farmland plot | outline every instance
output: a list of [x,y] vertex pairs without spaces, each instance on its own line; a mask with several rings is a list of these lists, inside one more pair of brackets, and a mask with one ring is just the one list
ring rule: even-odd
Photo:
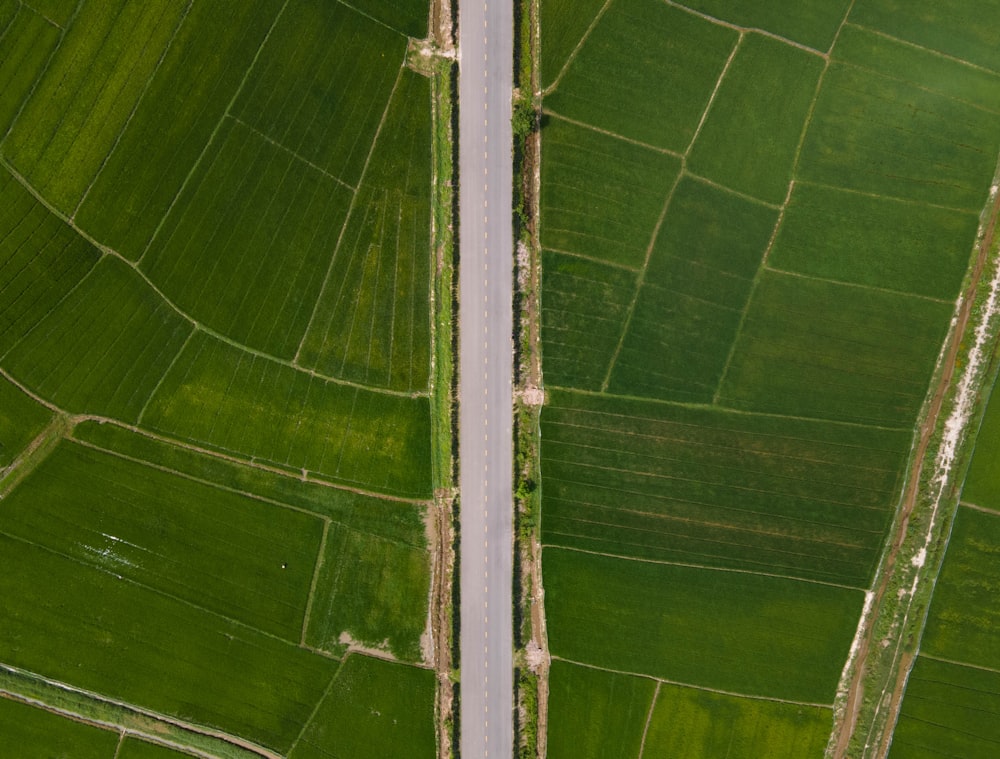
[[821,756],[826,745],[831,717],[830,710],[825,708],[757,699],[741,698],[714,692],[663,684],[659,689],[646,737],[646,755],[677,757],[681,759],[700,759],[704,757],[725,757],[729,759],[798,759],[802,757]]
[[433,709],[434,677],[432,672],[360,656],[352,655],[345,660],[309,724],[290,754],[288,759],[325,759],[338,756],[377,759],[403,752],[409,757],[430,759],[435,756],[435,742],[432,721]]
[[653,680],[576,665],[560,660],[553,660],[550,671],[549,730],[547,756],[552,759],[586,756],[598,756],[610,759],[630,759],[639,755],[644,726],[654,698],[655,684]]
[[431,494],[430,471],[430,418],[428,398],[381,394],[361,387],[342,385],[243,350],[198,331],[169,371],[148,404],[142,421],[149,429],[210,448],[267,462],[293,472],[313,471],[332,480],[395,495],[428,498]]
[[637,294],[632,319],[624,324],[620,351],[608,370],[609,392],[676,400],[710,402],[725,366],[728,353],[777,215],[776,211],[686,176],[679,183],[671,199],[645,269],[643,282]]
[[282,6],[282,0],[264,0],[250,4],[239,0],[220,0],[210,3],[194,3],[140,102],[75,217],[81,228],[130,259],[137,260],[146,248],[217,127]]
[[[434,755],[434,676],[426,662],[431,567],[425,521],[431,495],[431,85],[406,65],[407,37],[427,34],[426,2],[333,4],[306,0],[201,3],[38,0],[29,4],[0,2],[0,447],[0,467],[19,466],[5,483],[0,552],[17,570],[3,573],[0,662],[191,726],[216,730],[284,755],[327,756],[332,749],[352,755]],[[184,753],[109,731],[108,759],[164,759]],[[393,662],[355,654],[362,646]]]
[[907,682],[907,691],[895,731],[889,756],[893,759],[916,759],[933,756],[961,756],[970,759],[986,759],[995,755],[1000,736],[1000,673],[920,656]]
[[831,704],[864,595],[857,590],[755,574],[614,558],[549,547],[544,553],[549,640],[554,656],[627,673],[644,673],[662,679],[751,695],[777,697],[815,704]]
[[[548,401],[541,415],[542,539],[550,647],[557,660],[662,680],[645,737],[647,755],[818,757],[823,752],[838,678],[898,500],[913,435],[966,271],[1000,151],[997,123],[1000,83],[990,42],[996,30],[974,28],[967,8],[885,0],[816,3],[620,0],[582,4],[543,0],[540,11],[542,84],[540,228],[542,349]],[[573,708],[583,715],[601,709],[601,689],[582,688]],[[564,697],[553,690],[554,719],[573,720]],[[782,650],[770,652],[757,636],[770,624]],[[636,163],[632,185],[617,176]],[[550,737],[569,730],[550,722]]]
[[[37,78],[42,72],[60,37],[60,30],[42,16],[19,2],[10,2],[9,6],[15,9],[10,17],[0,16],[0,92],[9,93],[11,97],[4,97],[0,104],[0,132],[6,132],[11,125],[24,99],[30,92]],[[0,13],[10,13],[10,7],[2,7]]]
[[737,414],[721,410],[680,408],[661,404],[553,393],[542,423],[544,496],[543,535],[546,543],[619,556],[727,567],[864,587],[876,561],[898,483],[899,469],[909,443],[907,434],[780,417]]
[[5,353],[66,297],[96,263],[100,255],[97,250],[49,212],[47,208],[27,191],[8,173],[4,171],[0,173],[0,275],[0,352]]
[[73,213],[115,142],[191,3],[166,1],[137,3],[118,0],[103,4],[83,3],[39,84],[33,92],[4,143],[4,155],[48,201],[64,213]]
[[429,82],[422,76],[403,70],[391,98],[350,217],[328,271],[308,331],[299,345],[297,361],[321,372],[378,387],[410,392],[424,391],[427,387],[429,368],[430,199],[426,190],[431,180]]
[[118,733],[83,724],[33,706],[6,698],[0,698],[0,746],[7,750],[17,747],[19,759],[49,759],[61,756],[71,756],[75,759],[113,759],[119,740]]
[[70,294],[3,356],[3,363],[15,377],[64,409],[77,413],[96,413],[135,422],[150,395],[193,331],[192,325],[173,311],[135,272],[118,260],[111,257],[103,259]]

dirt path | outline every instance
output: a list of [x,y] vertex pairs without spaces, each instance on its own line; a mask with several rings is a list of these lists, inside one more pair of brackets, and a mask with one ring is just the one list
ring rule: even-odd
[[[874,602],[856,653],[855,666],[849,687],[844,711],[834,728],[837,739],[832,756],[836,759],[846,759],[850,741],[853,736],[864,693],[864,680],[868,667],[875,627],[874,622],[882,608],[920,489],[921,476],[929,444],[938,424],[943,402],[951,386],[962,341],[975,303],[975,296],[995,237],[998,215],[1000,211],[1000,191],[994,196],[968,287],[962,295],[962,303],[949,339],[947,351],[942,362],[943,369],[930,401],[926,416],[919,429],[919,438],[901,502],[898,526],[888,551],[883,569],[873,590]],[[893,724],[900,705],[907,676],[915,654],[905,651],[901,654],[895,680],[888,700],[889,724]],[[891,731],[886,731],[880,740],[879,755],[888,749]],[[898,634],[905,634],[905,630],[900,629]]]

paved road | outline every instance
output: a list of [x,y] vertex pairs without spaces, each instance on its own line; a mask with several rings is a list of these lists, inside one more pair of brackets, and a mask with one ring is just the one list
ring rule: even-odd
[[460,346],[461,632],[461,756],[465,759],[513,757],[512,580],[512,272],[513,268],[511,119],[513,0],[459,0],[460,58],[459,110],[460,306],[459,316]]

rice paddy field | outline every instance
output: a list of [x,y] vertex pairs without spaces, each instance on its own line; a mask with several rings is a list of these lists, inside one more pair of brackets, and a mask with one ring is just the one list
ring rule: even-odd
[[[204,731],[274,757],[435,756],[435,679],[429,656],[431,561],[426,522],[435,485],[432,476],[431,80],[406,62],[409,45],[429,34],[426,0],[353,4],[298,0],[196,2],[105,0],[0,0],[0,512],[0,552],[8,569],[0,580],[0,667],[58,691],[132,710],[194,735]],[[57,704],[3,690],[0,696],[0,755],[149,759],[204,755],[195,747],[147,736]]]
[[[999,10],[970,4],[871,0],[790,3],[729,0],[540,0],[542,353],[547,400],[541,416],[542,543],[547,623],[552,656],[548,749],[553,756],[820,757],[829,740],[838,685],[899,499],[914,436],[969,262],[1000,154]],[[977,541],[945,564],[920,661],[924,706],[902,719],[894,756],[937,756],[931,750],[898,753],[930,728],[919,721],[969,682],[988,690],[986,669],[1000,667],[988,597],[999,530],[978,523],[995,518],[966,507],[955,524]],[[967,493],[1000,494],[993,461],[973,466],[964,500],[983,505]],[[955,720],[974,719],[967,702],[955,701]],[[954,743],[948,756],[985,756]],[[622,703],[620,715],[602,714],[613,701]]]

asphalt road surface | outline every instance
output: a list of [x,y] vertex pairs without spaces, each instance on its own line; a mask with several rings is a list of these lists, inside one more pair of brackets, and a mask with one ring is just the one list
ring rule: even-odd
[[513,757],[512,562],[513,503],[512,488],[512,273],[514,264],[512,230],[512,153],[511,114],[513,56],[513,0],[459,0],[460,59],[459,100],[459,209],[460,215],[459,344],[461,548],[460,578],[461,588],[461,683],[460,746],[462,758]]

